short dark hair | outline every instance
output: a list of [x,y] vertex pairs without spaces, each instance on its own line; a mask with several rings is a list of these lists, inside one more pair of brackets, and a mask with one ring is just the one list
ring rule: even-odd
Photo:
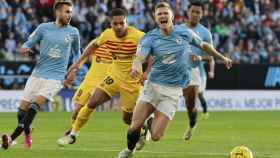
[[73,6],[73,4],[71,0],[56,0],[54,3],[54,7],[53,5],[54,10],[60,9],[63,5],[66,5]]
[[203,11],[204,9],[204,3],[198,0],[193,0],[193,2],[192,0],[188,6],[188,10],[189,9],[193,6],[198,6],[202,8]]
[[109,15],[110,15],[111,19],[113,16],[123,16],[127,17],[128,15],[128,11],[124,8],[116,8],[112,9],[112,10]]
[[163,0],[161,0],[157,3],[156,4],[154,8],[154,11],[159,8],[166,7],[172,10],[173,10],[173,9],[169,1]]

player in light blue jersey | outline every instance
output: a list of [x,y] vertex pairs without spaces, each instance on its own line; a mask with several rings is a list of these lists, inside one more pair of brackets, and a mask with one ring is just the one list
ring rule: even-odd
[[8,149],[12,142],[24,131],[25,135],[24,145],[30,149],[32,145],[30,126],[37,112],[63,87],[63,82],[66,84],[70,84],[74,78],[75,70],[69,73],[69,74],[64,81],[67,70],[69,59],[71,52],[78,60],[80,52],[80,44],[79,33],[77,29],[69,25],[72,15],[72,11],[73,5],[71,0],[57,0],[54,5],[54,9],[56,17],[56,21],[54,22],[44,23],[40,24],[37,28],[29,37],[28,41],[24,43],[20,51],[23,54],[27,54],[31,52],[31,48],[40,43],[40,58],[26,84],[18,113],[18,126],[10,136],[6,134],[2,136],[2,148]]
[[[206,86],[206,79],[207,79],[203,60],[209,61],[210,65],[210,71],[209,76],[213,78],[214,72],[214,61],[212,57],[207,55],[207,53],[200,48],[193,45],[191,47],[191,53],[193,54],[192,59],[192,77],[190,82],[188,86],[183,90],[185,104],[188,112],[189,122],[189,126],[186,130],[183,136],[184,140],[190,140],[196,125],[197,119],[197,113],[196,102],[199,97],[204,112],[207,112],[206,102],[203,96],[203,90]],[[184,25],[191,29],[204,41],[212,44],[212,36],[209,30],[199,23],[203,15],[204,8],[203,3],[195,1],[190,3],[188,7],[188,13],[187,11],[188,18],[187,23],[182,25]]]
[[131,75],[133,77],[140,75],[143,62],[150,57],[152,57],[154,62],[147,80],[144,85],[144,87],[138,99],[136,107],[134,108],[132,122],[127,133],[127,148],[123,150],[118,154],[117,158],[127,158],[132,156],[135,146],[139,139],[141,128],[147,118],[153,113],[154,117],[151,128],[151,137],[153,141],[159,141],[164,134],[166,128],[174,116],[177,109],[179,97],[182,93],[183,87],[189,82],[191,66],[189,63],[190,51],[190,44],[200,47],[217,56],[224,61],[227,66],[231,67],[231,60],[224,57],[216,51],[214,49],[211,45],[202,41],[194,32],[182,25],[173,25],[174,14],[169,4],[165,2],[158,2],[155,7],[155,20],[159,27],[147,33],[142,39],[137,49],[137,53],[133,63]]

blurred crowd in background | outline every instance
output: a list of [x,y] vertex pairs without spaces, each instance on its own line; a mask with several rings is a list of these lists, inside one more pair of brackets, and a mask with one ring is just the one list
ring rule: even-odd
[[[202,0],[205,5],[204,17],[202,23],[210,29],[213,35],[214,45],[223,53],[231,57],[235,63],[280,63],[280,0]],[[36,60],[38,56],[38,47],[34,49],[34,54],[29,57],[22,57],[18,51],[23,42],[27,39],[29,34],[41,23],[54,20],[52,6],[54,0],[0,0],[0,60],[15,61],[23,61]],[[91,40],[100,34],[103,30],[109,26],[108,14],[111,8],[123,6],[129,11],[128,22],[132,25],[146,32],[155,27],[152,15],[153,10],[153,6],[156,0],[73,0],[74,5],[73,16],[71,24],[79,28],[81,39],[82,48]],[[185,22],[187,7],[191,0],[171,0],[175,14],[175,22],[180,23]]]

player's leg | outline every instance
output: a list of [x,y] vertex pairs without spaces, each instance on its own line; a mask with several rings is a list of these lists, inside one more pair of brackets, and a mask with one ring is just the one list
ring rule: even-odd
[[187,88],[183,90],[183,94],[185,99],[185,104],[187,109],[189,120],[189,126],[187,130],[185,131],[184,136],[183,136],[185,140],[190,140],[191,138],[196,125],[197,119],[197,115],[196,102],[198,98],[199,85],[201,84],[201,80],[198,68],[193,68],[192,71],[192,77],[190,82]]
[[[137,143],[139,140],[142,126],[144,125],[145,120],[149,117],[151,113],[153,113],[155,109],[152,105],[154,96],[153,88],[150,82],[146,82],[143,89],[140,94],[138,98],[138,100],[135,107],[134,108],[133,113],[132,120],[131,124],[127,133],[127,148],[123,150],[118,154],[117,158],[123,158],[128,157],[132,155]],[[126,108],[122,107],[123,111]]]
[[94,90],[96,85],[90,84],[86,80],[82,82],[82,83],[78,89],[75,93],[73,98],[74,106],[75,106],[71,117],[71,125],[69,129],[65,132],[65,135],[69,135],[73,127],[75,121],[78,115],[78,114],[83,106],[88,102],[89,98]]
[[123,111],[122,114],[122,119],[125,124],[130,125],[131,124],[132,116],[132,114],[134,113],[130,112]]
[[127,132],[127,148],[123,150],[118,154],[117,158],[119,158],[128,157],[132,155],[136,146],[136,144],[138,141],[140,137],[140,135],[141,129],[145,121],[150,115],[154,110],[154,107],[149,103],[145,101],[139,101],[136,106],[133,112],[133,115],[131,124]]
[[[16,139],[23,131],[25,128],[29,128],[33,121],[38,111],[45,105],[47,101],[53,97],[62,87],[60,81],[43,79],[41,78],[37,78],[31,77],[30,82],[27,83],[26,88],[29,88],[28,92],[29,91],[34,91],[34,93],[30,93],[29,92],[30,96],[26,96],[26,91],[24,95],[24,100],[30,100],[31,102],[28,109],[27,110],[25,116],[23,117],[14,131],[10,136],[8,135],[3,135],[2,138],[3,143],[2,146],[5,149],[7,149],[12,141]],[[31,131],[27,131],[26,135],[30,135],[30,139],[29,142],[28,147],[31,148]]]
[[178,92],[175,92],[179,90],[176,89],[166,89],[165,88],[166,92],[160,92],[163,94],[158,95],[158,98],[159,100],[157,105],[155,105],[156,110],[154,113],[154,118],[152,122],[151,129],[151,137],[153,141],[159,141],[163,136],[165,131],[168,126],[169,122],[172,120],[175,115],[176,111],[178,107],[178,102],[180,95],[179,93],[183,94],[182,93],[182,89]]
[[[126,124],[130,125],[131,124],[132,114],[134,108],[142,87],[139,82],[134,82],[136,83],[127,83],[125,84],[126,86],[123,85],[122,88],[119,89],[120,95],[121,108],[123,112],[123,120]],[[144,127],[147,125],[144,125],[141,129],[141,136],[136,146],[136,150],[140,150],[144,147],[146,135],[148,128]]]
[[198,86],[189,86],[188,88],[183,90],[183,94],[185,98],[185,104],[187,109],[189,121],[189,126],[188,128],[184,134],[184,138],[185,140],[189,140],[192,136],[192,134],[195,128],[197,120],[197,110],[195,106],[196,105],[196,101],[198,94]]
[[114,94],[115,94],[117,90],[117,86],[113,78],[110,77],[111,80],[112,78],[112,82],[109,82],[107,81],[108,77],[106,77],[104,81],[96,88],[93,94],[94,95],[91,95],[86,105],[86,106],[83,107],[78,114],[76,120],[73,125],[72,134],[77,134],[87,121],[89,120],[90,116],[95,110],[99,105],[101,105],[107,101],[109,101]]
[[[46,102],[47,101],[45,97],[41,96],[38,96],[34,98],[34,101],[30,104],[30,108],[27,110],[25,115],[19,123],[17,127],[16,127],[14,131],[10,136],[8,135],[3,135],[2,138],[3,143],[2,146],[4,149],[8,149],[8,148],[11,144],[11,142],[15,140],[24,130],[25,128],[29,128],[33,121],[35,117],[41,106],[43,106]],[[31,148],[31,141],[30,143],[29,148]],[[26,133],[26,135],[29,135],[31,133]]]
[[63,146],[70,144],[74,144],[76,142],[76,138],[78,134],[81,129],[88,121],[91,115],[95,110],[97,106],[101,105],[112,98],[105,92],[102,90],[98,88],[97,88],[94,93],[90,98],[88,103],[84,106],[83,106],[79,112],[77,117],[72,127],[72,129],[69,135],[63,137],[57,140],[58,145]]
[[151,129],[152,127],[151,134],[151,139],[154,141],[158,141],[162,138],[167,127],[170,121],[170,118],[164,114],[158,111],[155,111],[154,114],[155,114],[152,124]]
[[72,129],[70,135],[66,136],[63,137],[57,140],[58,145],[63,146],[70,144],[72,144],[76,141],[76,137],[79,132],[84,125],[86,124],[89,119],[91,115],[99,105],[101,105],[107,101],[111,99],[111,98],[116,92],[118,88],[118,86],[113,77],[109,76],[107,76],[101,84],[95,90],[93,94],[89,99],[88,103],[83,107],[81,109],[79,112],[77,117],[72,127]]
[[206,78],[202,78],[202,82],[199,88],[198,98],[199,98],[203,111],[203,115],[202,115],[204,119],[206,119],[210,116],[209,115],[207,107],[207,103],[206,100],[204,96],[204,92],[206,88],[206,84],[207,80]]

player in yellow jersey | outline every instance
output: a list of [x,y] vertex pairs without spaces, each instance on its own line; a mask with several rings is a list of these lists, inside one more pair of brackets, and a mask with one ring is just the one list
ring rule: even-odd
[[[89,99],[89,98],[93,93],[98,84],[102,81],[107,74],[109,65],[111,65],[112,61],[112,57],[110,52],[107,49],[106,45],[104,44],[96,49],[92,56],[91,60],[91,64],[90,68],[79,87],[74,95],[73,99],[75,107],[71,119],[72,117],[71,128],[67,131],[66,131],[65,135],[69,135],[73,126],[75,120],[81,108],[86,104]],[[87,44],[90,46],[93,41],[94,43],[94,40]]]
[[141,85],[140,81],[142,77],[140,73],[139,76],[133,79],[130,75],[133,59],[135,55],[138,43],[143,36],[145,34],[134,27],[128,26],[127,21],[127,11],[121,8],[117,8],[112,10],[110,17],[111,19],[111,28],[106,30],[93,42],[89,46],[81,56],[77,63],[71,67],[69,71],[76,71],[81,63],[85,59],[101,45],[105,45],[112,55],[113,62],[111,66],[110,72],[98,86],[93,94],[90,98],[88,103],[80,111],[75,121],[70,135],[62,137],[58,140],[58,144],[61,145],[71,144],[75,142],[77,134],[83,126],[87,121],[90,115],[96,108],[98,106],[111,99],[112,96],[119,92],[120,94],[121,108],[123,112],[123,121],[127,124],[131,123],[132,114],[137,98],[139,94]]

